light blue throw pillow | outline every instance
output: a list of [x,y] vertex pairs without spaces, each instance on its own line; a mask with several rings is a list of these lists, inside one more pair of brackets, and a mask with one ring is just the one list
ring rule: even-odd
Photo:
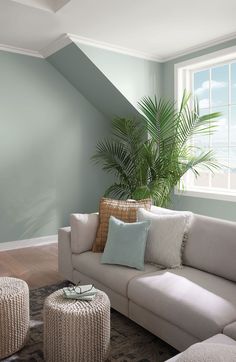
[[127,266],[141,270],[144,270],[144,260],[145,250],[148,232],[150,225],[150,221],[146,221],[131,223],[126,223],[112,216],[111,216],[109,220],[109,224],[108,235],[106,245],[101,259],[101,263],[106,264],[115,264]]

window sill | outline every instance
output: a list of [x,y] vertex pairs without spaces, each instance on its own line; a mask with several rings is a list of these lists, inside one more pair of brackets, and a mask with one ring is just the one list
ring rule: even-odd
[[224,192],[226,191],[218,190],[220,191],[212,190],[213,191],[201,189],[197,189],[179,190],[176,186],[174,193],[175,195],[184,196],[188,196],[193,197],[210,199],[219,200],[225,201],[236,202],[236,193]]

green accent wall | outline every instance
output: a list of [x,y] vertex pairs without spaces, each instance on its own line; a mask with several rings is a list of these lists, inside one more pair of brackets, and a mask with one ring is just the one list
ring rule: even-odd
[[138,117],[138,111],[117,88],[78,46],[73,43],[60,50],[46,59],[47,61],[55,67],[63,76],[101,112],[111,119],[116,116],[133,117]]
[[[229,220],[236,221],[236,203],[232,202],[202,198],[192,197],[179,195],[174,195],[172,200],[173,204],[172,206],[176,209],[183,210],[190,210],[196,213],[205,215],[215,217],[221,218]],[[192,53],[175,59],[165,63],[163,63],[163,83],[162,94],[167,98],[174,99],[174,68],[175,64],[191,59],[207,54],[236,45],[236,39],[201,50],[197,52]]]
[[1,86],[0,91],[0,242],[24,239],[53,234],[57,233],[57,228],[68,225],[69,214],[73,212],[92,212],[98,210],[98,200],[110,182],[109,177],[90,162],[90,157],[94,152],[97,139],[109,134],[110,120],[99,111],[50,64],[45,60],[22,55],[4,52],[0,51]]
[[102,49],[87,45],[77,44],[78,46],[91,60],[118,89],[135,107],[142,97],[147,96],[161,95],[162,79],[162,64],[154,61],[151,61]]

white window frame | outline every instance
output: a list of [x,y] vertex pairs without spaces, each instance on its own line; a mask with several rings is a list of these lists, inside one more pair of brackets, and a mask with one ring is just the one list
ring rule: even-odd
[[[218,65],[236,60],[236,46],[232,46],[234,47],[227,48],[214,52],[198,57],[190,59],[180,63],[176,63],[174,67],[174,95],[176,103],[179,108],[184,89],[191,91],[191,77],[194,70],[199,70],[205,68],[209,68]],[[236,192],[219,189],[210,190],[202,188],[201,190],[193,189],[189,188],[185,190],[182,190],[176,186],[174,192],[174,193],[178,195],[195,197],[219,200],[230,201],[236,202]]]

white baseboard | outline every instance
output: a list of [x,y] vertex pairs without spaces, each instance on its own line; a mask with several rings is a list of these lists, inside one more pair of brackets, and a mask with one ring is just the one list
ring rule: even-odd
[[0,243],[0,251],[4,251],[18,249],[30,247],[32,247],[54,243],[57,243],[57,235],[48,235],[50,236],[40,237],[29,239],[14,241]]

